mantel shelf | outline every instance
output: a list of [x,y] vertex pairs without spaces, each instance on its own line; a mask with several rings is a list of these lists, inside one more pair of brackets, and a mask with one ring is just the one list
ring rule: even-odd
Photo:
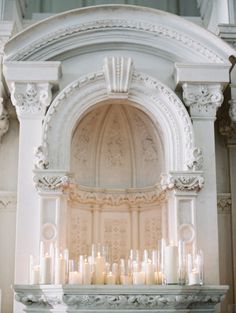
[[74,285],[15,285],[14,288],[16,300],[22,303],[26,306],[25,312],[37,313],[38,312],[71,312],[112,312],[117,311],[121,313],[130,312],[160,312],[179,312],[183,313],[192,312],[215,312],[215,306],[223,300],[229,286],[183,286],[175,285],[161,286],[153,285],[149,286],[145,285],[132,286],[116,285],[92,285],[88,286]]

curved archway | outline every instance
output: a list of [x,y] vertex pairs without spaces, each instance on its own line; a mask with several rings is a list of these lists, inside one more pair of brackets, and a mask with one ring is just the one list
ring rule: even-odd
[[[116,94],[116,99],[120,99],[123,104],[135,106],[145,112],[162,131],[164,147],[165,163],[165,167],[167,171],[186,170],[188,157],[191,150],[194,146],[194,138],[192,126],[190,118],[184,106],[176,95],[167,87],[155,79],[145,74],[134,72],[132,76],[129,91],[125,100],[121,94]],[[57,169],[69,171],[70,165],[70,145],[73,132],[78,122],[86,112],[99,103],[101,104],[108,100],[114,100],[114,97],[108,93],[105,77],[103,72],[99,72],[82,77],[65,88],[56,98],[51,105],[44,120],[43,139],[43,145],[48,148],[49,169],[53,170]],[[53,144],[57,141],[57,145]]]

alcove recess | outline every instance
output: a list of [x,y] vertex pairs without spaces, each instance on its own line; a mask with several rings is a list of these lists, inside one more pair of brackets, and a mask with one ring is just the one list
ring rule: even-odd
[[165,196],[160,187],[160,174],[165,171],[164,156],[163,135],[157,124],[145,112],[140,110],[135,103],[127,100],[110,99],[94,106],[87,111],[77,123],[73,133],[71,144],[71,171],[75,179],[75,191],[70,192],[68,204],[68,239],[71,258],[77,258],[79,254],[88,254],[91,243],[99,242],[109,245],[113,261],[126,256],[130,248],[150,249],[156,247],[157,240],[167,235],[166,216],[166,201]]

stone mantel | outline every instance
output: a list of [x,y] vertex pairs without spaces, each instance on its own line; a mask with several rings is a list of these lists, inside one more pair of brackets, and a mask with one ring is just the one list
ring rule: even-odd
[[92,285],[88,286],[70,285],[15,285],[14,288],[16,300],[22,303],[26,306],[25,312],[37,313],[38,312],[69,312],[73,313],[80,312],[111,312],[118,311],[122,313],[129,312],[146,312],[150,311],[155,312],[179,312],[183,313],[196,312],[215,312],[215,306],[223,300],[229,286],[181,286],[177,285],[159,286],[155,285],[151,286],[128,286],[118,285],[114,286],[108,285],[100,286]]

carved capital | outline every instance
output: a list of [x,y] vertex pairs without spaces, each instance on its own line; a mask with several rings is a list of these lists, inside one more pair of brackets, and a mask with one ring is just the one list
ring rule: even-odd
[[204,180],[203,176],[199,173],[200,174],[194,174],[194,172],[190,173],[178,173],[167,175],[169,174],[163,174],[161,178],[161,181],[162,189],[165,190],[188,191],[198,191],[203,188],[204,184]]
[[51,101],[52,97],[51,91],[52,85],[48,83],[25,83],[27,84],[21,83],[12,83],[12,87],[11,98],[13,104],[16,108],[17,114],[20,117],[40,117],[44,116],[46,109],[49,105]]
[[9,116],[8,112],[4,106],[3,103],[3,98],[0,97],[0,141],[1,143],[2,136],[8,131],[9,127]]
[[215,119],[217,110],[221,105],[224,99],[222,91],[222,86],[219,84],[206,84],[204,85],[183,83],[183,99],[186,106],[190,107],[190,113],[192,118],[200,118]]
[[218,214],[229,214],[231,213],[232,203],[231,194],[225,193],[221,194],[218,194],[217,197],[217,202]]
[[60,173],[50,173],[46,171],[38,172],[38,174],[36,171],[36,176],[35,174],[33,181],[34,179],[35,188],[40,192],[62,192],[65,190],[69,183],[70,179],[68,175]]
[[103,68],[107,87],[107,91],[110,96],[118,97],[117,96],[121,97],[126,98],[128,95],[130,83],[132,75],[133,64],[131,58],[123,57],[107,57],[104,61],[104,66]]

